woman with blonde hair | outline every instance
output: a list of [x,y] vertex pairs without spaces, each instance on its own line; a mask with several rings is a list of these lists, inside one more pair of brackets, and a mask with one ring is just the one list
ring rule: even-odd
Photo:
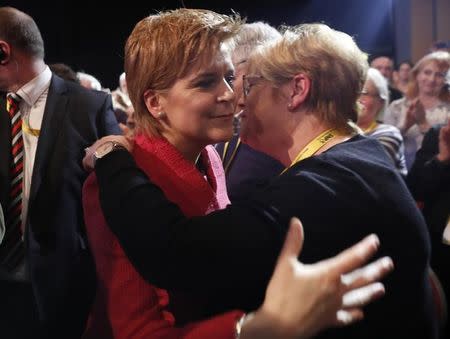
[[450,116],[450,96],[446,74],[450,67],[450,53],[443,51],[438,51],[429,54],[420,59],[411,70],[410,78],[405,97],[391,103],[386,113],[384,122],[395,126],[399,128],[403,136],[405,145],[405,155],[407,167],[410,168],[414,161],[416,152],[421,146],[424,134],[429,130],[432,125],[445,123]]

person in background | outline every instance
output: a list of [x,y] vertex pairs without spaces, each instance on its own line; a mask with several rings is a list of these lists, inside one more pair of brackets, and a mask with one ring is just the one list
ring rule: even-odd
[[[450,258],[450,121],[445,124],[435,125],[426,133],[421,147],[418,151],[414,162],[408,174],[407,183],[415,199],[423,206],[422,211],[426,221],[430,235],[432,247],[431,266],[439,278],[447,298],[450,298],[450,270],[449,266]],[[447,338],[449,325],[449,319],[447,313],[446,326],[446,331],[441,338]]]
[[87,175],[80,164],[85,147],[104,135],[120,133],[112,108],[110,96],[102,92],[88,91],[73,82],[64,80],[51,72],[44,60],[44,42],[35,21],[28,15],[12,7],[0,7],[0,91],[8,95],[0,97],[0,203],[5,209],[6,232],[0,247],[0,316],[2,338],[79,338],[84,327],[95,289],[95,272],[91,255],[88,250],[81,204],[81,192],[82,184]]
[[[233,74],[232,64],[224,42],[233,36],[240,27],[240,20],[205,10],[178,9],[143,18],[136,26],[127,40],[124,53],[128,87],[135,111],[136,121],[133,156],[141,169],[161,185],[169,199],[180,206],[186,216],[200,216],[225,207],[229,202],[226,193],[223,169],[217,153],[211,144],[231,138],[235,99],[230,84]],[[92,173],[83,187],[83,203],[89,240],[96,262],[98,284],[96,299],[86,337],[105,338],[144,338],[167,337],[206,338],[234,338],[236,321],[242,316],[242,312],[236,310],[240,304],[221,304],[211,296],[211,289],[216,289],[216,278],[208,274],[214,263],[206,265],[193,261],[189,266],[196,270],[203,269],[204,283],[210,285],[210,290],[191,289],[188,284],[164,290],[157,284],[159,278],[155,275],[147,281],[140,275],[110,229],[102,213],[96,176]],[[238,281],[231,275],[220,282],[239,299],[246,299]],[[215,239],[202,241],[199,237],[188,251],[200,253],[206,258]],[[91,155],[100,158],[118,146],[111,141]],[[276,258],[276,252],[274,257],[264,263],[261,274],[271,276]],[[235,250],[232,240],[222,252],[223,259]],[[237,280],[259,279],[248,275],[259,275],[258,269]],[[220,262],[221,268],[230,271],[235,263]],[[273,309],[267,315],[280,308],[277,301],[267,300]],[[253,257],[252,249],[240,251],[241,256]],[[281,299],[278,291],[284,283],[275,286],[277,292],[270,298]],[[244,328],[261,317],[257,311]],[[309,313],[310,306],[305,299],[302,312]],[[222,315],[210,318],[218,313],[220,306]],[[279,267],[282,278],[286,272]],[[253,262],[253,266],[258,267],[260,262]],[[245,227],[240,232],[246,234]]]
[[398,170],[401,175],[406,176],[407,171],[404,154],[404,149],[403,138],[399,130],[394,126],[382,123],[384,113],[389,101],[389,94],[387,82],[378,70],[373,68],[369,68],[367,74],[368,75],[358,101],[361,106],[358,113],[357,125],[363,130],[365,135],[375,138],[382,144],[390,157],[394,166]]
[[389,95],[390,101],[394,101],[399,99],[403,97],[402,93],[397,89],[393,85],[393,79],[394,63],[391,57],[385,56],[378,56],[373,58],[370,64],[371,67],[376,69],[380,71],[380,73],[384,76],[388,83]]
[[439,41],[434,41],[430,47],[429,52],[430,50],[430,53],[438,51],[441,51],[450,52],[450,41],[446,41],[438,40]]
[[93,75],[82,72],[77,72],[77,75],[80,85],[88,89],[90,89],[100,91],[102,90],[102,87],[100,81],[93,76]]
[[[278,161],[267,155],[254,149],[247,145],[242,143],[239,134],[239,122],[237,122],[237,128],[230,140],[224,143],[217,144],[216,148],[221,156],[225,170],[227,190],[232,203],[245,198],[259,187],[261,187],[274,177],[280,174],[283,169],[283,165]],[[242,78],[246,71],[248,56],[259,46],[263,45],[280,38],[281,34],[274,28],[267,24],[262,22],[254,22],[256,23],[243,24],[237,35],[229,42],[232,53],[231,57],[235,71],[233,85],[236,90],[235,92],[236,108],[235,112],[238,116],[243,108],[238,104],[241,94]]]
[[406,97],[391,103],[386,112],[384,122],[396,126],[402,133],[405,145],[405,157],[408,170],[414,161],[417,150],[421,147],[422,140],[424,135],[432,125],[446,122],[450,116],[450,95],[446,78],[446,74],[450,67],[450,54],[447,52],[440,51],[434,52],[425,56],[417,62],[411,72],[410,80]]
[[133,129],[134,123],[133,113],[134,111],[128,93],[125,71],[119,76],[119,87],[111,93],[113,101],[113,105],[116,117],[121,127],[124,131],[126,125],[129,129]]
[[[293,215],[301,217],[306,239],[300,258],[303,262],[315,262],[338,252],[365,234],[377,232],[383,245],[381,252],[392,257],[397,268],[385,282],[388,293],[376,303],[368,306],[364,321],[345,328],[332,328],[316,337],[321,338],[383,338],[388,337],[437,338],[437,322],[433,312],[430,282],[428,276],[430,248],[426,226],[413,198],[383,147],[375,140],[359,135],[348,121],[357,118],[356,103],[365,82],[368,65],[366,56],[348,35],[321,24],[306,24],[287,29],[282,38],[271,44],[262,46],[250,56],[247,72],[243,80],[241,135],[242,141],[282,162],[286,169],[267,186],[246,199],[204,216],[186,217],[142,171],[136,167],[133,157],[124,148],[114,148],[96,161],[95,168],[103,212],[109,226],[140,275],[161,287],[180,288],[209,295],[210,304],[220,311],[241,305],[244,310],[253,309],[262,302],[264,291],[289,219]],[[129,148],[125,138],[116,137],[112,139]],[[91,148],[104,147],[104,139],[99,141]],[[239,293],[229,287],[237,286]],[[139,93],[135,100],[143,100]]]
[[409,76],[410,72],[413,67],[413,65],[409,60],[408,62],[407,60],[400,63],[397,70],[393,76],[394,81],[393,82],[396,88],[404,95],[406,94],[408,86],[409,80]]
[[55,63],[53,64],[49,64],[49,67],[52,72],[60,77],[65,80],[71,81],[76,83],[79,84],[79,80],[77,76],[77,74],[71,67],[66,64],[62,63]]

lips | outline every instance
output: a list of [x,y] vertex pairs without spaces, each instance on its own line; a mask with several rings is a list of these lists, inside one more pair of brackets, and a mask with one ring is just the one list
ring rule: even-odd
[[231,118],[235,115],[233,114],[225,114],[221,115],[217,115],[211,118],[216,119],[222,119]]

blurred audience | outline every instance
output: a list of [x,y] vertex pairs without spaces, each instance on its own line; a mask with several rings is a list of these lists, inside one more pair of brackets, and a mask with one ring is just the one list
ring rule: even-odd
[[93,75],[82,72],[77,72],[77,76],[81,85],[82,86],[89,89],[100,91],[102,90],[102,87],[100,81],[93,76]]

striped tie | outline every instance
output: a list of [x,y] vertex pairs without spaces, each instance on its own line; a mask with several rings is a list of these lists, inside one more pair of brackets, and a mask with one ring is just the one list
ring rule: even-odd
[[11,272],[22,260],[24,256],[24,250],[22,238],[21,224],[22,202],[23,168],[24,145],[22,135],[22,119],[19,110],[19,102],[21,98],[14,94],[8,94],[6,108],[9,114],[11,121],[11,149],[10,180],[9,205],[6,213],[6,232],[2,243],[0,247],[0,265]]

